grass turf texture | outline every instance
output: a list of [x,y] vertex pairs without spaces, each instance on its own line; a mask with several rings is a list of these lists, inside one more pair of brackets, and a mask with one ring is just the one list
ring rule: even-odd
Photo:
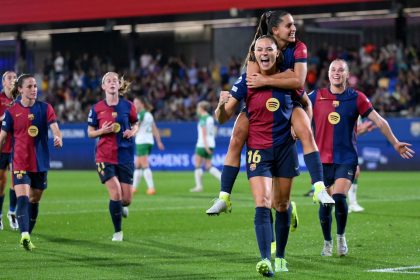
[[[204,213],[219,190],[218,184],[208,173],[204,177],[204,193],[189,193],[194,184],[192,172],[153,172],[158,194],[154,196],[146,196],[144,181],[134,198],[128,219],[123,219],[124,243],[111,242],[113,229],[108,210],[108,195],[94,171],[59,172],[52,170],[49,174],[49,186],[41,202],[38,221],[31,239],[37,249],[29,253],[19,246],[20,234],[10,230],[6,216],[8,205],[7,197],[3,209],[5,229],[0,232],[1,279],[261,279],[255,270],[255,264],[260,260],[253,227],[254,206],[245,174],[240,172],[232,197],[233,213],[210,218]],[[420,268],[404,271],[418,274],[401,274],[369,272],[366,270],[420,265],[419,211],[420,199],[420,172],[393,172],[381,173],[363,172],[359,181],[359,202],[366,210],[362,213],[350,213],[346,233],[349,250],[349,256],[338,258],[334,246],[334,256],[327,258],[320,256],[323,240],[318,220],[318,206],[311,204],[311,198],[302,196],[309,188],[309,178],[306,173],[296,178],[292,195],[298,206],[300,224],[296,232],[290,234],[286,254],[290,273],[275,274],[275,278],[291,279],[414,279],[420,275]],[[335,218],[332,225],[335,233]]]

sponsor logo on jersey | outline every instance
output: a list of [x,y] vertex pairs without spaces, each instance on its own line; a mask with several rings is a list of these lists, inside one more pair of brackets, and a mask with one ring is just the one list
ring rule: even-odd
[[19,117],[21,114],[22,116],[22,113],[18,113],[14,116]]
[[280,103],[278,99],[274,98],[269,98],[266,102],[266,106],[267,110],[271,111],[269,112],[274,112],[278,110],[280,106]]
[[328,116],[328,120],[331,124],[335,125],[339,123],[340,121],[340,115],[336,112],[331,112]]
[[27,131],[29,135],[29,136],[34,137],[36,137],[37,136],[39,131],[37,127],[35,125],[31,125],[28,129]]
[[114,123],[113,126],[113,132],[116,133],[120,132],[121,128],[121,125],[118,123]]

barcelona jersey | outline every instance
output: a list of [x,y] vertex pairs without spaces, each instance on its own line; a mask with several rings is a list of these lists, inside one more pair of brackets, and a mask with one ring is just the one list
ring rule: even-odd
[[6,111],[4,119],[2,123],[2,129],[13,136],[12,165],[13,171],[44,172],[49,169],[48,128],[50,124],[56,122],[56,115],[51,105],[44,102],[36,101],[32,106],[28,107],[22,106],[21,101],[17,101],[10,109]]
[[373,109],[369,100],[363,93],[348,87],[342,94],[334,94],[327,88],[322,88],[315,91],[309,94],[313,107],[313,123],[315,134],[315,140],[320,152],[322,163],[349,164],[358,165],[358,159],[356,145],[356,128],[359,115],[366,118]]
[[237,81],[231,90],[232,96],[239,101],[245,100],[250,125],[248,133],[247,146],[253,149],[267,149],[284,143],[291,138],[291,117],[293,108],[292,99],[292,91],[275,88],[268,88],[248,89],[246,82],[246,74],[243,74]]
[[120,98],[117,105],[109,106],[104,99],[96,104],[90,109],[88,120],[88,125],[97,129],[102,127],[105,122],[111,122],[116,124],[114,127],[114,132],[106,134],[100,136],[99,140],[96,146],[96,161],[97,163],[101,162],[115,164],[119,164],[132,163],[134,159],[134,136],[128,139],[123,137],[124,131],[131,129],[131,124],[136,123],[138,120],[136,111],[134,105],[130,101]]
[[[4,92],[1,92],[0,95],[0,116],[3,116],[6,110],[10,108],[13,104],[13,100],[12,98],[8,98]],[[4,153],[11,153],[12,147],[12,136],[9,134],[8,134],[2,148],[1,152]]]

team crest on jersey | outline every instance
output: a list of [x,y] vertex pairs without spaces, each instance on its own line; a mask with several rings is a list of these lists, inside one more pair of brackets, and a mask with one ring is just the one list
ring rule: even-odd
[[336,108],[337,107],[339,106],[340,102],[338,100],[334,100],[332,103],[332,106]]
[[250,171],[252,171],[256,170],[257,165],[255,164],[257,163],[252,163],[252,165],[251,163],[249,167]]
[[331,112],[328,116],[328,120],[331,124],[335,125],[339,123],[340,121],[340,115],[336,112]]
[[114,123],[113,126],[113,132],[116,133],[120,132],[121,128],[121,125],[118,123]]
[[271,111],[269,112],[274,112],[278,110],[280,106],[280,103],[278,99],[274,98],[269,98],[266,102],[266,106],[267,110]]
[[116,113],[118,112],[112,112],[112,117],[115,118],[116,118],[118,114]]
[[31,125],[28,129],[28,132],[29,136],[34,137],[36,137],[37,136],[39,131],[37,127],[35,125]]
[[34,115],[33,114],[29,114],[28,117],[29,120],[33,120],[34,119]]

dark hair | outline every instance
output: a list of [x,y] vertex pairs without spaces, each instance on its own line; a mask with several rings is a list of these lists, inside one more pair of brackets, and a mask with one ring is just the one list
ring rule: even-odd
[[262,14],[260,18],[254,38],[252,42],[249,47],[248,55],[245,63],[247,63],[247,61],[251,61],[256,62],[254,54],[255,43],[257,39],[264,35],[273,35],[272,31],[273,27],[275,27],[279,25],[283,20],[283,16],[290,14],[289,12],[282,10],[276,10],[272,11],[268,11]]
[[138,99],[144,106],[146,111],[151,112],[154,108],[153,106],[145,96],[136,96],[135,99]]
[[[263,35],[255,39],[254,47],[258,40],[264,39],[268,39],[272,41],[276,46],[279,51],[279,55],[276,58],[276,65],[277,69],[279,69],[281,64],[283,61],[283,56],[280,50],[279,45],[277,41],[274,37],[275,36],[269,35]],[[255,58],[255,54],[253,54],[254,56]]]
[[13,99],[17,99],[15,98],[20,95],[18,88],[23,86],[24,79],[25,80],[29,78],[33,78],[35,77],[31,74],[21,74],[17,79],[13,85],[11,90],[11,94],[13,98]]

